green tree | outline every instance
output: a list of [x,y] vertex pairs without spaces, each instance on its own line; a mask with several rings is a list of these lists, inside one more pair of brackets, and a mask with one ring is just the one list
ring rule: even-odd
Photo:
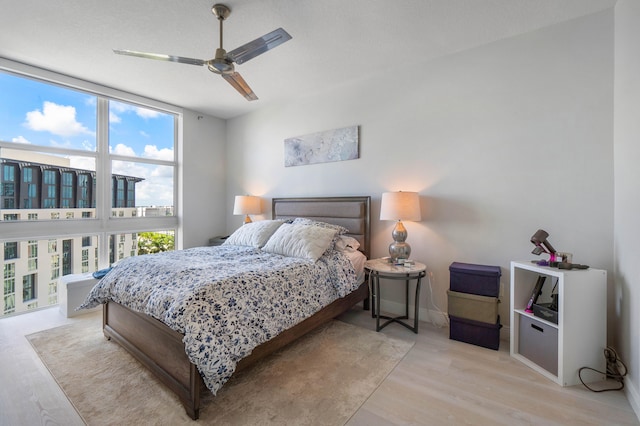
[[158,232],[143,232],[138,234],[138,254],[140,255],[174,250],[174,236],[172,232],[171,234]]

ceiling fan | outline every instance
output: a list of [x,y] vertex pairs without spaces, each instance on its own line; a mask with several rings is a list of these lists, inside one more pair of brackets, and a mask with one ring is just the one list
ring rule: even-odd
[[230,14],[230,9],[222,4],[214,4],[211,11],[218,18],[220,31],[220,47],[216,49],[215,58],[208,60],[204,60],[170,55],[141,52],[129,50],[113,49],[114,53],[150,59],[168,61],[200,66],[206,65],[210,71],[219,74],[249,101],[258,99],[255,94],[239,73],[235,71],[234,63],[241,64],[263,53],[276,47],[292,38],[284,29],[280,28],[228,52],[223,49],[223,22]]

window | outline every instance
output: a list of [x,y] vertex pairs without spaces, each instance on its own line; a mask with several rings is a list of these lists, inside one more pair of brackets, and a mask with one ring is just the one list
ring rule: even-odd
[[94,180],[94,176],[90,173],[86,173],[79,172],[77,179],[77,208],[86,208],[95,207],[95,201],[92,196],[93,192],[92,190],[93,188],[92,184]]
[[9,209],[16,208],[17,204],[16,195],[17,194],[16,187],[16,178],[18,175],[18,165],[15,163],[6,163],[1,165],[0,182],[0,208]]
[[15,312],[15,292],[14,294],[6,295],[4,297],[4,310],[3,314],[9,314]]
[[[18,236],[5,249],[7,257],[30,253],[24,261],[0,259],[4,269],[10,264],[14,270],[15,292],[2,298],[0,314],[17,312],[57,302],[57,282],[64,274],[86,272],[106,267],[117,260],[137,254],[137,234],[143,229],[175,234],[179,229],[176,206],[177,146],[181,110],[160,102],[126,94],[46,71],[47,82],[38,80],[41,70],[4,60],[0,64],[0,183],[0,235]],[[35,282],[47,278],[49,292],[41,283],[39,295]],[[25,303],[21,295],[34,298]],[[36,227],[28,221],[41,221]],[[127,236],[121,243],[120,235]]]
[[172,115],[156,110],[119,101],[109,100],[109,113],[111,117],[117,117],[109,128],[109,149],[112,154],[112,200],[114,207],[131,208],[132,212],[119,213],[115,217],[146,217],[145,212],[150,211],[156,217],[156,209],[160,208],[168,217],[174,214],[174,204],[175,149],[175,119]]
[[36,281],[36,276],[37,275],[33,274],[23,276],[23,302],[30,301],[34,299],[37,299],[36,294],[36,288],[37,290]]
[[60,277],[60,255],[56,254],[55,254],[51,256],[50,268],[51,274],[50,276],[52,281]]
[[55,208],[59,207],[57,202],[58,198],[58,172],[55,170],[45,170],[43,174],[43,208]]
[[36,166],[25,166],[22,169],[22,185],[20,191],[20,198],[22,199],[22,203],[21,207],[25,209],[31,209],[40,208],[40,204],[38,186],[36,182],[40,177],[40,168]]
[[81,256],[82,256],[81,260],[82,264],[82,271],[80,272],[84,273],[89,272],[89,249],[87,249],[83,248]]
[[62,270],[62,275],[68,275],[72,273],[72,252],[73,240],[65,239],[63,242],[63,254],[62,261],[63,259]]
[[34,240],[30,240],[27,247],[28,257],[28,271],[32,271],[37,270],[38,244],[38,242]]
[[75,207],[75,187],[74,183],[75,179],[75,172],[63,171],[61,177],[61,185],[60,208],[71,208]]
[[3,311],[3,315],[15,312],[15,263],[9,263],[4,265],[4,283],[3,300],[4,306]]
[[18,258],[18,246],[17,242],[5,242],[4,245],[4,259],[5,261]]
[[49,283],[49,287],[48,302],[49,305],[53,305],[58,303],[57,290],[57,283],[58,282],[54,281]]

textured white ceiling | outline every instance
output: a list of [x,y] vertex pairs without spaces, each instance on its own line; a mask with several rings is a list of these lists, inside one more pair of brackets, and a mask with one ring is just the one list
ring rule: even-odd
[[259,97],[258,101],[248,102],[220,77],[202,67],[116,55],[111,50],[119,48],[205,59],[211,59],[219,42],[217,21],[211,12],[212,0],[0,0],[0,57],[21,62],[223,118],[238,116],[275,102],[282,102],[379,72],[403,73],[401,69],[438,57],[613,7],[616,0],[236,0],[220,1],[232,9],[224,25],[224,48],[229,51],[281,26],[293,36],[292,40],[236,68]]

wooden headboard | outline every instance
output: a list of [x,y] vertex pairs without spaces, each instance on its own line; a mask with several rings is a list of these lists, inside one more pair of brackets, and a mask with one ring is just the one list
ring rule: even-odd
[[329,223],[342,226],[348,229],[348,234],[360,241],[360,249],[369,259],[370,255],[370,196],[351,196],[347,197],[320,197],[298,198],[273,198],[272,203],[272,219],[292,219],[298,217],[302,217]]

